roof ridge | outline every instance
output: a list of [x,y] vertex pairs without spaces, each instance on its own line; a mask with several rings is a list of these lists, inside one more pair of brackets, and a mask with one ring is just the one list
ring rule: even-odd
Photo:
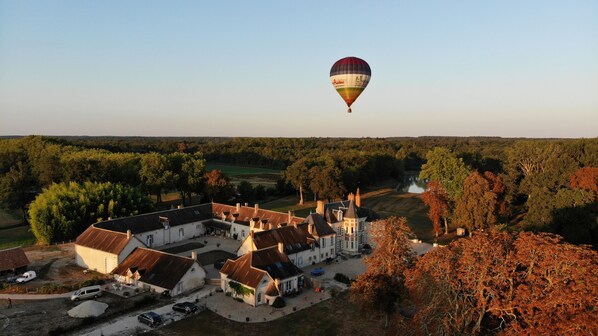
[[118,234],[127,236],[127,232],[123,232],[112,230],[107,229],[95,226],[100,222],[96,223],[95,223],[89,226],[92,227],[95,229]]

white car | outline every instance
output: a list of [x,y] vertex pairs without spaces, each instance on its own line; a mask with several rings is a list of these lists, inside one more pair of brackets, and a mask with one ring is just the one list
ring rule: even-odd
[[28,282],[36,278],[36,274],[35,271],[28,271],[24,273],[19,277],[16,280],[17,283],[23,283]]

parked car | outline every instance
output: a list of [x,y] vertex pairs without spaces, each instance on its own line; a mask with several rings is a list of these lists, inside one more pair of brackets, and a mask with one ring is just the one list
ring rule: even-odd
[[320,276],[324,274],[325,274],[325,270],[323,268],[319,267],[312,270],[311,270],[310,274],[313,276]]
[[226,262],[227,259],[217,259],[214,263],[214,268],[219,270],[223,267]]
[[147,312],[139,315],[138,316],[138,320],[140,323],[145,324],[151,327],[155,327],[161,325],[163,322],[160,315],[154,312]]
[[195,304],[191,302],[180,302],[182,303],[177,303],[172,306],[172,310],[179,312],[189,314],[197,312],[200,308]]
[[24,273],[19,277],[16,280],[17,283],[23,283],[28,282],[36,278],[36,274],[35,271],[28,271]]
[[95,298],[97,298],[102,295],[101,286],[97,285],[94,286],[84,287],[74,292],[71,296],[71,300],[74,301],[78,301],[82,299]]

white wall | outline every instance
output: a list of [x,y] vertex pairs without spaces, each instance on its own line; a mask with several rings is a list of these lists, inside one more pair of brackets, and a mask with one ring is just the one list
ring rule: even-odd
[[[98,250],[76,244],[75,247],[76,262],[78,266],[96,271],[100,273],[107,274],[118,265],[118,255]],[[108,270],[106,268],[112,268]]]

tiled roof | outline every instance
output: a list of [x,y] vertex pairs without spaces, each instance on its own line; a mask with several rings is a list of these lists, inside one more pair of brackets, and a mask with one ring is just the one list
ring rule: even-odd
[[114,254],[119,254],[126,246],[129,241],[127,238],[127,234],[119,232],[98,228],[93,225],[85,230],[82,234],[77,237],[76,244],[82,246]]
[[308,227],[306,223],[302,223],[302,224],[286,226],[271,230],[258,232],[254,232],[252,240],[258,250],[278,245],[279,242],[284,244],[284,252],[288,254],[297,253],[306,250],[311,249],[311,244],[315,244],[318,245],[313,236],[308,233]]
[[22,248],[18,247],[7,249],[0,251],[0,271],[11,271],[15,270],[19,268],[28,266],[30,263]]
[[228,259],[220,271],[228,276],[228,278],[252,288],[256,288],[266,273],[273,279],[286,279],[303,273],[299,268],[294,265],[284,253],[280,253],[276,247],[269,248],[250,252],[234,260]]
[[212,210],[214,218],[222,219],[223,217],[228,221],[249,226],[250,221],[258,222],[259,225],[262,225],[264,221],[270,225],[277,226],[284,223],[291,224],[304,222],[304,218],[298,217],[284,213],[252,207],[240,206],[239,207],[216,203],[212,203]]
[[105,221],[94,224],[97,227],[113,231],[124,232],[130,229],[133,234],[145,232],[164,228],[163,222],[166,218],[168,221],[168,225],[172,227],[185,224],[212,218],[212,203],[208,203],[199,205],[187,207],[180,209],[174,209],[144,214],[135,216],[120,218]]
[[128,271],[134,272],[138,271],[141,276],[139,281],[167,289],[172,290],[180,280],[192,266],[201,267],[194,259],[184,257],[147,248],[136,248],[123,262],[114,269],[111,273],[126,276]]
[[331,235],[335,235],[336,233],[334,230],[326,221],[322,216],[316,213],[311,213],[306,219],[307,225],[314,225],[313,230],[313,235],[320,237]]

